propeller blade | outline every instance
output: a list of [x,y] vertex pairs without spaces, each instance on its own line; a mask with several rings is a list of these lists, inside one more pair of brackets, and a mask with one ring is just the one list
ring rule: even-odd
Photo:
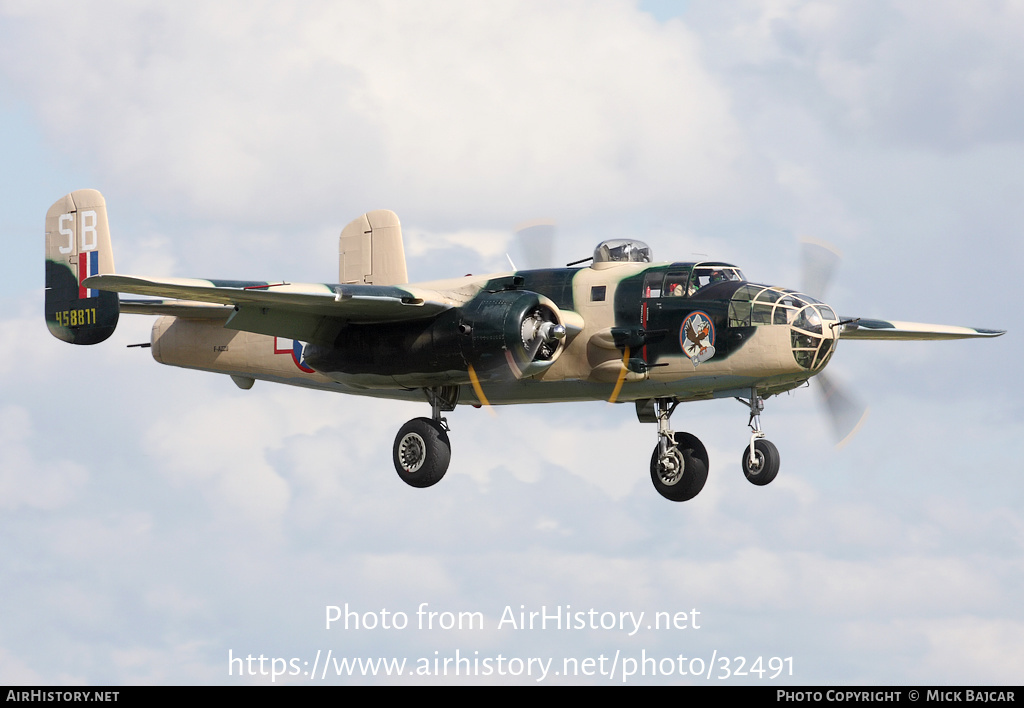
[[470,364],[468,367],[468,372],[472,387],[480,403],[480,406],[485,408],[488,410],[492,417],[497,416],[485,395],[478,376],[473,366]]
[[623,384],[628,373],[628,364],[630,356],[630,348],[628,345],[624,347],[624,355],[622,361],[621,369],[616,384],[608,401],[610,403],[615,403],[621,390]]
[[542,219],[523,223],[517,226],[515,230],[515,238],[519,250],[523,257],[522,262],[527,270],[553,268],[553,257],[555,233],[555,221]]
[[836,447],[840,448],[850,441],[863,424],[869,413],[869,408],[860,402],[857,398],[842,387],[823,372],[814,377],[819,383],[818,388],[824,404],[828,412],[837,441]]
[[840,252],[832,245],[822,241],[804,238],[801,242],[801,259],[802,279],[801,288],[803,292],[819,300],[823,301],[842,256]]

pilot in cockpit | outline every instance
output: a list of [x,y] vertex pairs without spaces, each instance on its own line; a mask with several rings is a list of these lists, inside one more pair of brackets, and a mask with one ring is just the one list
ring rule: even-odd
[[668,296],[675,297],[682,297],[685,293],[684,280],[667,280],[665,288],[665,292]]

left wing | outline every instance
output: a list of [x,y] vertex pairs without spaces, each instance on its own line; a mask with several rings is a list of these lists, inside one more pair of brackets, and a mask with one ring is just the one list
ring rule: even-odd
[[[169,278],[148,278],[120,275],[99,275],[88,278],[82,285],[96,290],[144,295],[225,306],[230,313],[225,324],[227,328],[306,341],[333,342],[340,328],[348,323],[368,324],[429,319],[459,304],[438,292],[406,286],[303,284]],[[157,303],[147,306],[138,301],[125,301],[132,304],[125,311],[189,315],[194,307],[185,304]]]
[[945,340],[971,338],[988,338],[1001,336],[1006,331],[974,328],[957,326],[871,319],[854,319],[843,317],[845,323],[840,331],[840,338],[845,339],[886,340]]

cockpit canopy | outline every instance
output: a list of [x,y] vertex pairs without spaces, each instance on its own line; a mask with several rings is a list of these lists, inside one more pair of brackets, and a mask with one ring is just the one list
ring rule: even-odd
[[593,264],[615,262],[638,262],[647,263],[651,262],[651,248],[645,243],[637,240],[621,239],[603,241],[596,247],[593,257]]
[[675,263],[665,269],[653,269],[647,273],[644,286],[644,297],[650,298],[690,296],[706,286],[733,281],[740,282],[746,280],[740,269],[731,264],[716,262],[704,262],[700,263]]
[[707,285],[729,281],[744,281],[745,277],[738,267],[723,263],[698,263],[693,269],[691,276],[690,288],[691,292],[698,290]]

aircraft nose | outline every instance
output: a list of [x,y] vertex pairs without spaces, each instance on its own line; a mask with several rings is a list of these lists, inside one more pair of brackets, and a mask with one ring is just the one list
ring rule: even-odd
[[834,348],[835,340],[838,336],[837,328],[832,326],[837,320],[833,310],[822,303],[805,303],[791,321],[791,340],[794,356],[798,364],[803,368],[818,371],[825,366]]

